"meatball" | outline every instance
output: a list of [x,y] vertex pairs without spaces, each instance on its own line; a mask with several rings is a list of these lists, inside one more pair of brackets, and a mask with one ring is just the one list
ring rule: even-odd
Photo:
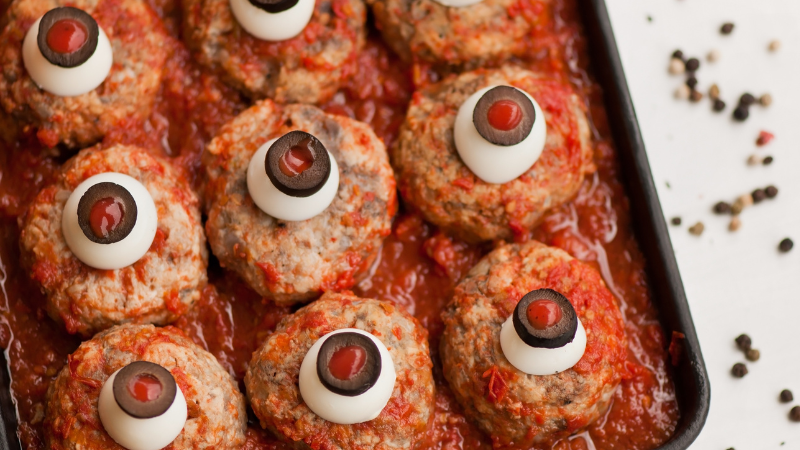
[[[392,159],[397,175],[400,194],[410,204],[421,212],[427,220],[470,242],[512,238],[523,235],[539,223],[547,211],[562,204],[577,193],[586,173],[594,170],[589,128],[583,104],[570,86],[561,81],[512,66],[505,66],[499,69],[473,71],[428,87],[414,95],[396,143],[392,150]],[[453,127],[460,106],[472,93],[492,85],[510,85],[525,91],[535,98],[543,110],[547,126],[547,136],[545,146],[539,159],[526,173],[504,184],[490,184],[475,176],[460,158],[454,143]]]
[[[20,220],[21,235],[20,240],[22,263],[47,296],[47,312],[53,319],[64,323],[68,332],[87,336],[114,325],[128,322],[163,324],[169,323],[188,310],[198,298],[207,281],[206,270],[208,256],[200,216],[199,201],[184,179],[166,162],[137,147],[119,145],[104,149],[96,147],[84,150],[65,163],[53,182],[42,189]],[[129,175],[143,184],[154,200],[158,217],[156,235],[147,253],[134,264],[112,271],[95,269],[81,262],[70,250],[62,232],[62,214],[69,195],[80,183],[91,176],[105,172],[116,172]]]
[[[495,446],[515,445],[521,448],[538,447],[569,435],[587,426],[605,412],[625,370],[627,348],[622,317],[616,301],[595,269],[560,250],[535,241],[526,244],[504,245],[491,252],[476,265],[457,286],[454,297],[443,313],[444,329],[441,346],[444,375],[467,416],[492,437]],[[554,289],[569,299],[586,331],[587,341],[584,355],[575,366],[558,374],[541,376],[529,375],[518,370],[505,358],[500,345],[500,327],[512,313],[521,297],[530,291],[544,288]]]
[[62,450],[123,449],[105,431],[99,418],[97,405],[102,386],[110,375],[134,361],[146,361],[158,364],[169,370],[186,399],[188,416],[183,430],[168,448],[175,450],[184,449],[238,449],[244,444],[247,420],[245,401],[234,378],[224,370],[212,355],[195,344],[176,328],[126,324],[109,329],[86,341],[68,358],[68,362],[50,385],[47,393],[44,427],[48,448]]
[[[434,385],[426,331],[415,318],[388,302],[359,298],[349,292],[343,293],[327,293],[319,300],[284,318],[275,331],[253,356],[245,380],[249,401],[262,426],[286,440],[328,450],[347,449],[410,449],[419,447],[434,412]],[[301,363],[310,347],[321,337],[335,330],[343,328],[356,328],[366,331],[379,338],[388,349],[394,363],[397,377],[390,400],[378,417],[370,421],[353,425],[341,425],[324,420],[311,411],[300,396],[298,380]]]
[[526,38],[545,14],[541,3],[532,3],[529,11],[520,14],[520,2],[513,0],[485,0],[465,7],[448,7],[434,0],[368,0],[385,41],[406,61],[418,60],[470,68],[489,62],[498,62],[516,55],[522,55],[526,50]]
[[228,83],[250,97],[257,99],[269,98],[281,103],[319,103],[328,100],[356,70],[356,55],[364,45],[365,35],[366,7],[361,0],[316,0],[314,14],[302,33],[291,39],[273,42],[260,40],[243,29],[231,11],[229,0],[187,0],[184,4],[184,31],[187,43],[202,64],[217,69]]
[[[223,127],[218,136],[212,140],[202,158],[208,177],[206,196],[208,216],[206,229],[212,251],[224,266],[236,272],[260,295],[274,299],[279,304],[289,304],[313,299],[325,291],[351,288],[376,258],[384,238],[390,234],[392,218],[397,209],[395,182],[383,144],[367,125],[345,117],[327,114],[313,106],[299,105],[279,106],[267,99],[248,109]],[[250,196],[246,180],[247,168],[251,158],[261,145],[292,130],[302,130],[317,137],[337,161],[341,173],[338,193],[328,208],[317,216],[304,221],[286,221],[275,219],[259,209]]]
[[[108,132],[123,124],[144,121],[149,117],[161,82],[169,38],[160,20],[143,0],[17,0],[11,4],[3,21],[6,25],[0,32],[0,42],[4,42],[4,51],[0,53],[0,103],[5,111],[20,122],[23,129],[34,128],[40,141],[51,148],[60,142],[69,147],[82,148],[101,140]],[[66,5],[82,9],[91,15],[108,36],[113,50],[113,65],[105,81],[93,91],[73,97],[60,97],[40,89],[25,70],[22,55],[22,43],[30,26],[50,9]]]

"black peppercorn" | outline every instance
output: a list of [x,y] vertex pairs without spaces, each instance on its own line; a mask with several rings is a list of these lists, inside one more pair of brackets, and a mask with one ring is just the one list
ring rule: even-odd
[[737,378],[741,378],[745,376],[748,372],[748,370],[745,364],[741,363],[735,363],[731,370],[732,375]]
[[763,165],[770,165],[774,160],[775,159],[771,156],[766,156],[762,162]]
[[741,105],[750,106],[756,102],[756,99],[753,95],[749,93],[744,93],[740,98],[739,102]]
[[678,226],[681,225],[682,221],[682,219],[683,218],[675,216],[677,217],[673,217],[671,220],[672,225]]
[[735,109],[733,113],[733,117],[738,121],[742,121],[746,120],[749,116],[749,111],[748,107],[740,104]]
[[722,25],[720,31],[722,34],[727,35],[731,33],[733,31],[734,25],[733,23],[727,22]]
[[691,58],[686,61],[686,70],[691,72],[695,71],[700,67],[700,63],[698,59],[696,58]]
[[716,214],[729,214],[731,211],[731,206],[728,202],[720,201],[714,205],[713,210]]
[[735,341],[737,345],[738,348],[745,351],[751,348],[752,342],[751,338],[746,334],[742,334],[736,338]]
[[754,203],[758,203],[764,200],[767,196],[765,190],[761,189],[756,189],[751,193]]
[[679,50],[675,50],[672,54],[672,58],[676,58],[682,60],[684,60],[684,55],[682,51],[678,49]]
[[789,238],[787,237],[781,241],[779,245],[779,249],[780,251],[785,253],[790,251],[793,247],[793,241]]
[[726,104],[725,103],[725,102],[720,99],[714,99],[713,104],[713,109],[715,112],[719,112],[725,109]]
[[781,402],[786,403],[793,401],[793,395],[791,391],[787,389],[783,389],[785,390],[782,390],[779,397]]
[[694,89],[696,86],[698,82],[698,81],[695,76],[689,76],[686,81],[686,85],[691,89]]
[[800,406],[794,406],[790,411],[789,416],[790,420],[794,421],[795,422],[800,422]]
[[766,196],[771,199],[776,197],[778,193],[778,190],[775,186],[771,185],[767,187],[764,189]]

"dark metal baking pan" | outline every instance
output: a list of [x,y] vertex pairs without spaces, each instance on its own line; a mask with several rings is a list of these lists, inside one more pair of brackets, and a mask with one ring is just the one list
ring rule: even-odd
[[[594,72],[604,90],[604,99],[614,140],[619,153],[637,237],[647,263],[647,270],[654,301],[659,311],[662,324],[668,337],[674,331],[685,334],[683,354],[673,372],[681,418],[671,439],[656,450],[685,450],[696,439],[706,419],[709,410],[710,392],[708,378],[666,225],[661,209],[619,56],[604,0],[582,0],[579,2],[588,39]],[[16,410],[10,396],[9,379],[5,355],[0,356],[0,388],[0,450],[18,450]]]

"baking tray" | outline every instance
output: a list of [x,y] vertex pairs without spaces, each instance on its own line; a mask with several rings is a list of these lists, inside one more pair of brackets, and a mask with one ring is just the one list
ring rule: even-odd
[[[643,142],[608,15],[605,0],[578,0],[588,40],[593,71],[604,91],[604,101],[614,141],[619,155],[622,168],[622,178],[629,196],[635,235],[644,255],[653,301],[659,311],[661,323],[668,338],[674,330],[684,334],[683,353],[673,372],[680,412],[680,418],[673,436],[656,450],[686,450],[696,438],[705,422],[709,410],[710,392],[708,377],[665,222],[653,180]],[[20,450],[20,443],[17,437],[16,409],[11,399],[5,351],[0,358],[0,450]]]

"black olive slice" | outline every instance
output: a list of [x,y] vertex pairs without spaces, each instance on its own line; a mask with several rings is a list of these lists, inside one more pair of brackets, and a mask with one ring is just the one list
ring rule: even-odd
[[295,6],[300,0],[248,0],[252,5],[269,13],[277,13],[285,11]]
[[[573,341],[577,330],[578,320],[575,310],[567,298],[557,291],[550,289],[538,289],[530,292],[524,296],[517,305],[513,314],[513,322],[515,330],[523,342],[533,347],[540,348],[560,348]],[[540,300],[554,304],[560,309],[560,320],[543,328],[541,323],[535,324],[530,322],[528,312],[530,305]]]
[[[57,7],[47,12],[40,21],[37,43],[42,55],[51,63],[60,67],[71,68],[79,66],[86,62],[94,53],[98,45],[99,28],[97,22],[87,13],[80,9],[72,7]],[[53,30],[62,25],[74,21],[81,25],[86,33],[86,39],[79,48],[70,52],[58,51],[50,45],[48,37]]]
[[177,393],[177,386],[173,376],[169,371],[160,365],[145,361],[136,361],[129,364],[118,372],[112,386],[114,396],[117,403],[124,412],[133,417],[143,419],[157,417],[165,413],[173,403]]
[[[352,397],[362,394],[371,388],[377,382],[381,372],[382,364],[380,353],[376,344],[368,337],[358,333],[350,332],[343,332],[329,336],[322,345],[318,354],[316,368],[319,379],[326,388],[337,394]],[[360,353],[362,358],[360,366],[351,367],[355,370],[346,377],[342,377],[342,361],[351,362],[343,352],[356,351]],[[334,358],[339,359],[339,364],[330,364]]]
[[[78,218],[78,223],[85,236],[93,242],[101,244],[111,244],[121,241],[129,235],[135,226],[138,212],[135,200],[129,191],[122,186],[111,182],[100,182],[89,188],[82,196],[79,201],[77,210]],[[121,218],[117,215],[121,211]]]
[[[510,146],[518,144],[528,137],[533,127],[536,117],[534,105],[528,97],[520,90],[510,86],[496,86],[483,94],[479,100],[473,112],[473,122],[479,134],[490,143],[501,146]],[[508,111],[514,112],[509,118]]]
[[[331,168],[330,156],[322,143],[311,134],[301,131],[292,131],[277,139],[268,150],[265,161],[265,169],[268,176],[275,187],[285,194],[295,197],[309,197],[321,189],[330,176]],[[292,174],[292,166],[287,167],[286,160],[292,155],[310,158],[310,166]]]

